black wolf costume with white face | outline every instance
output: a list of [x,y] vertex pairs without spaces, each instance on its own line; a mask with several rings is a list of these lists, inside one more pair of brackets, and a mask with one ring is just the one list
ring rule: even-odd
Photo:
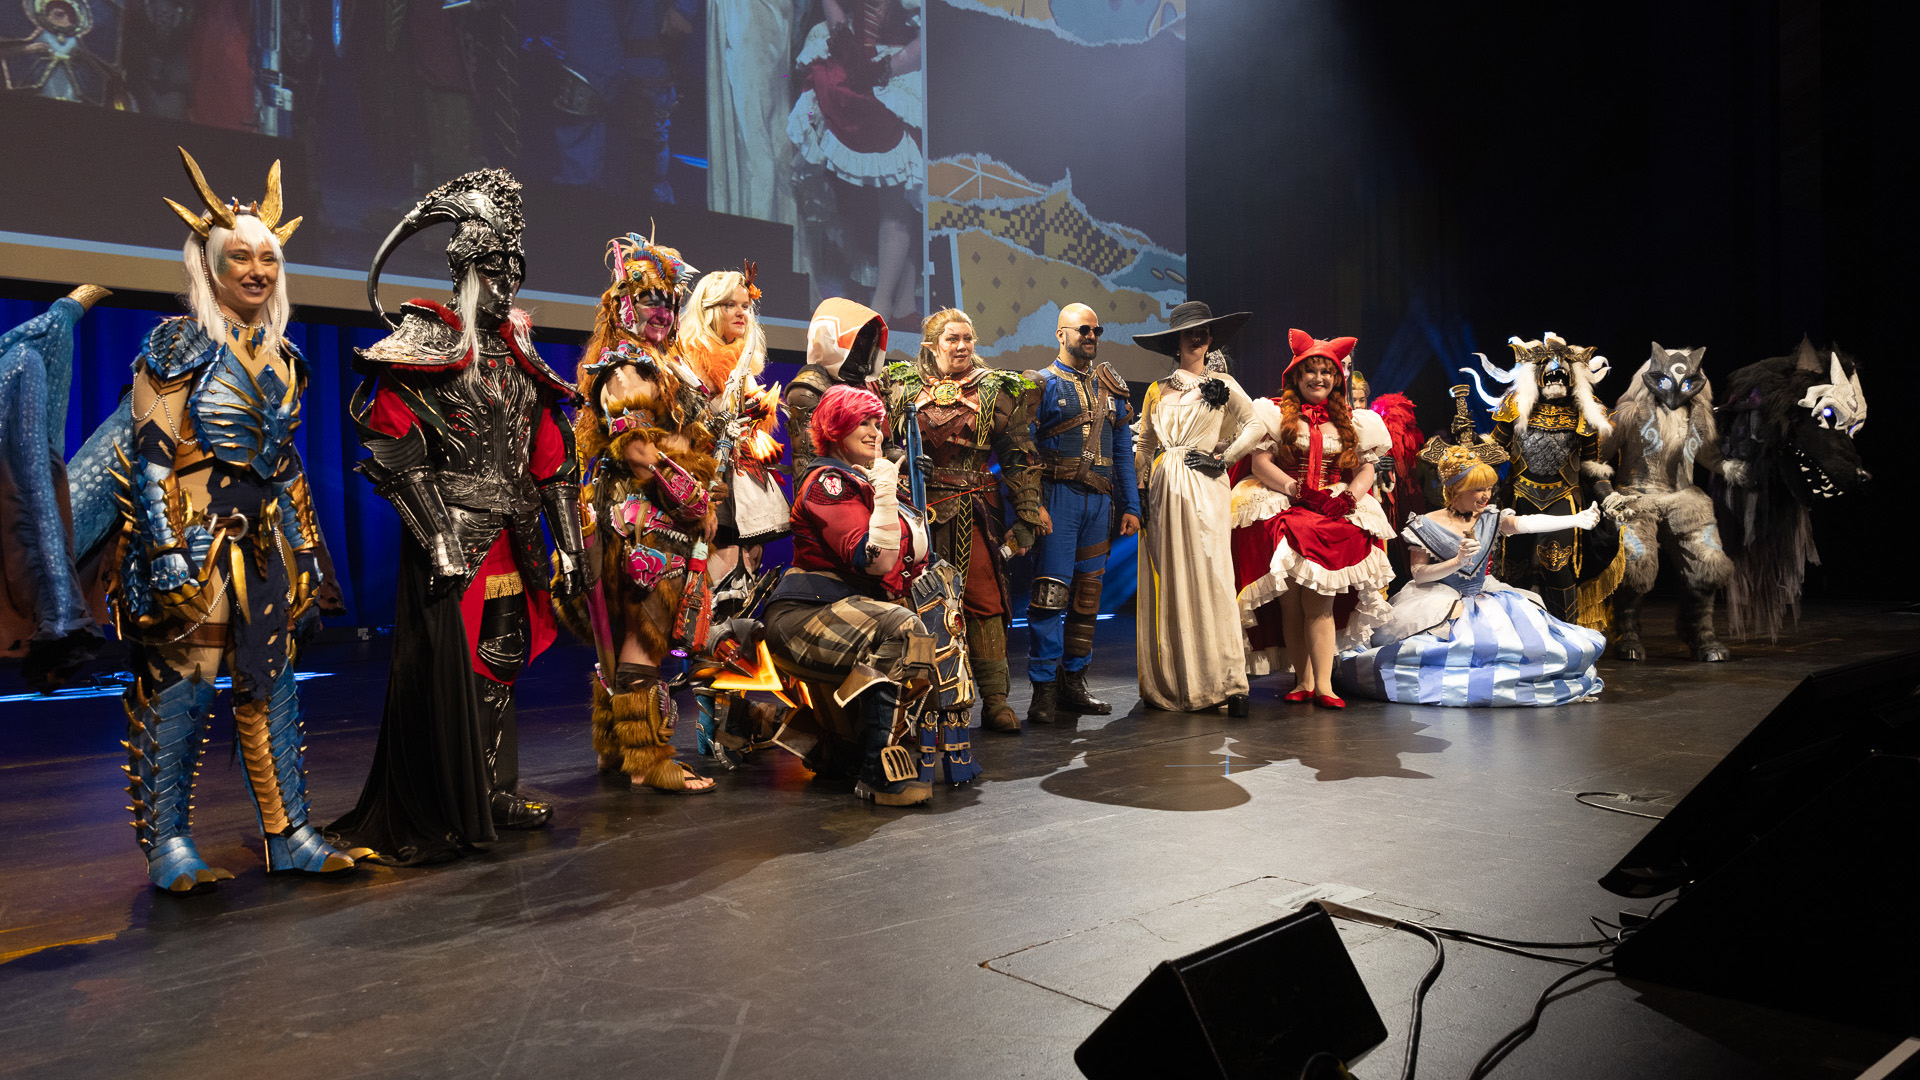
[[1796,619],[1807,563],[1818,564],[1808,510],[1863,488],[1870,479],[1853,440],[1866,420],[1867,406],[1854,358],[1835,349],[1817,350],[1805,338],[1793,355],[1766,359],[1731,373],[1727,401],[1718,409],[1726,457],[1747,463],[1753,486],[1731,488],[1722,495],[1724,533],[1735,568],[1728,589],[1730,631],[1737,636],[1763,633],[1773,641],[1789,618]]
[[1616,493],[1608,507],[1619,519],[1626,564],[1621,588],[1613,595],[1616,659],[1641,661],[1646,655],[1639,634],[1639,606],[1656,581],[1662,547],[1687,581],[1677,629],[1698,661],[1727,660],[1728,650],[1715,639],[1712,622],[1715,595],[1732,577],[1733,565],[1722,547],[1711,498],[1694,483],[1694,465],[1723,474],[1732,485],[1747,482],[1744,463],[1723,457],[1713,416],[1711,385],[1701,368],[1705,348],[1669,350],[1654,341],[1650,356],[1615,406],[1612,432],[1602,445],[1602,457],[1615,462]]
[[[1517,360],[1511,372],[1502,372],[1482,359],[1489,374],[1513,386],[1494,410],[1494,438],[1513,460],[1505,485],[1511,489],[1505,502],[1521,514],[1575,515],[1591,501],[1612,495],[1611,469],[1602,462],[1600,443],[1613,431],[1605,408],[1596,400],[1591,387],[1607,369],[1594,347],[1573,346],[1550,331],[1540,340],[1508,339]],[[1598,528],[1539,535],[1517,535],[1502,540],[1502,579],[1538,591],[1552,616],[1604,632],[1611,616],[1606,602],[1622,573],[1617,530],[1605,519]],[[1592,488],[1590,499],[1582,487]]]

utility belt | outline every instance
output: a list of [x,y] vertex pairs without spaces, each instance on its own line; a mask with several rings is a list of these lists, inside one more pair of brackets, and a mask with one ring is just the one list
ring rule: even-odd
[[998,482],[991,471],[937,466],[927,470],[925,476],[927,486],[955,491],[969,491],[977,488],[996,486]]
[[1052,481],[1079,484],[1099,494],[1110,494],[1112,490],[1112,476],[1093,472],[1095,467],[1089,459],[1079,456],[1069,457],[1056,451],[1042,450],[1040,470],[1043,478]]

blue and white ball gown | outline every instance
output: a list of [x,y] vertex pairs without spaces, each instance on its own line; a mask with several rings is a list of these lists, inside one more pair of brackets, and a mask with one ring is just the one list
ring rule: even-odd
[[[1604,634],[1552,618],[1536,593],[1507,586],[1487,572],[1502,518],[1513,510],[1480,514],[1473,531],[1480,548],[1471,565],[1435,582],[1407,584],[1392,598],[1392,615],[1373,632],[1368,647],[1344,652],[1336,660],[1335,681],[1344,692],[1396,702],[1461,707],[1551,706],[1592,699],[1604,686],[1594,667],[1605,646]],[[1424,517],[1412,516],[1401,535],[1439,561],[1454,559],[1462,545],[1459,534]]]

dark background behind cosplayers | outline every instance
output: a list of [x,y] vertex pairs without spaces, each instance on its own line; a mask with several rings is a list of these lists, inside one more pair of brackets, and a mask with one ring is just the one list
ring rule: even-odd
[[1507,362],[1506,337],[1556,331],[1577,344],[1598,345],[1614,364],[1599,396],[1615,400],[1646,356],[1650,338],[1670,347],[1707,345],[1710,376],[1792,349],[1804,331],[1858,355],[1871,414],[1857,444],[1876,481],[1869,494],[1816,512],[1815,531],[1826,566],[1810,572],[1807,595],[1914,599],[1920,592],[1903,559],[1908,408],[1917,391],[1913,357],[1898,325],[1916,295],[1916,88],[1908,71],[1920,8],[1893,0],[1502,5],[1409,5],[1376,0],[1191,0],[1188,31],[1187,122],[1190,295],[1222,310],[1256,311],[1235,352],[1250,393],[1274,393],[1290,324],[1321,336],[1358,335],[1357,362],[1381,390],[1407,389],[1427,430],[1444,426],[1453,369],[1475,349]]

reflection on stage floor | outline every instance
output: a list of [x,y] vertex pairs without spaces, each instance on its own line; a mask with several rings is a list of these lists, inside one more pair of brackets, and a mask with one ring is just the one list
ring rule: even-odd
[[[199,784],[195,829],[205,855],[238,875],[210,895],[176,898],[151,891],[126,822],[120,705],[111,695],[0,704],[0,1043],[0,1077],[272,1075],[278,1080],[387,1076],[954,1077],[1074,1077],[1071,1051],[1152,966],[1285,914],[1315,896],[1515,938],[1590,938],[1589,917],[1642,909],[1594,883],[1653,823],[1577,804],[1572,793],[1602,789],[1645,796],[1631,807],[1657,815],[1673,804],[1807,672],[1920,644],[1920,619],[1887,607],[1813,608],[1792,638],[1739,645],[1730,664],[1695,665],[1672,640],[1641,665],[1602,661],[1603,700],[1548,710],[1448,710],[1352,700],[1343,713],[1281,703],[1287,676],[1256,680],[1251,718],[1148,712],[1134,698],[1132,620],[1101,622],[1091,685],[1116,711],[1010,736],[979,733],[984,779],[917,810],[874,808],[811,776],[783,750],[762,752],[704,796],[664,796],[596,776],[586,717],[589,652],[561,645],[531,667],[519,690],[523,777],[558,804],[554,824],[442,869],[368,868],[340,881],[268,879],[226,720],[217,721]],[[1746,1006],[1602,978],[1549,1009],[1540,1031],[1502,1066],[1498,1076],[1853,1077],[1895,1040]],[[371,755],[386,672],[385,641],[317,646],[301,659],[315,819],[328,821],[353,803]],[[1460,946],[1428,999],[1421,1063],[1432,1076],[1460,1076],[1564,968]],[[1392,1034],[1356,1068],[1363,1077],[1396,1074],[1409,998],[1430,954],[1418,938],[1344,923],[1341,932]],[[0,697],[25,690],[12,670],[0,673]],[[691,708],[683,705],[682,756],[691,756]]]

